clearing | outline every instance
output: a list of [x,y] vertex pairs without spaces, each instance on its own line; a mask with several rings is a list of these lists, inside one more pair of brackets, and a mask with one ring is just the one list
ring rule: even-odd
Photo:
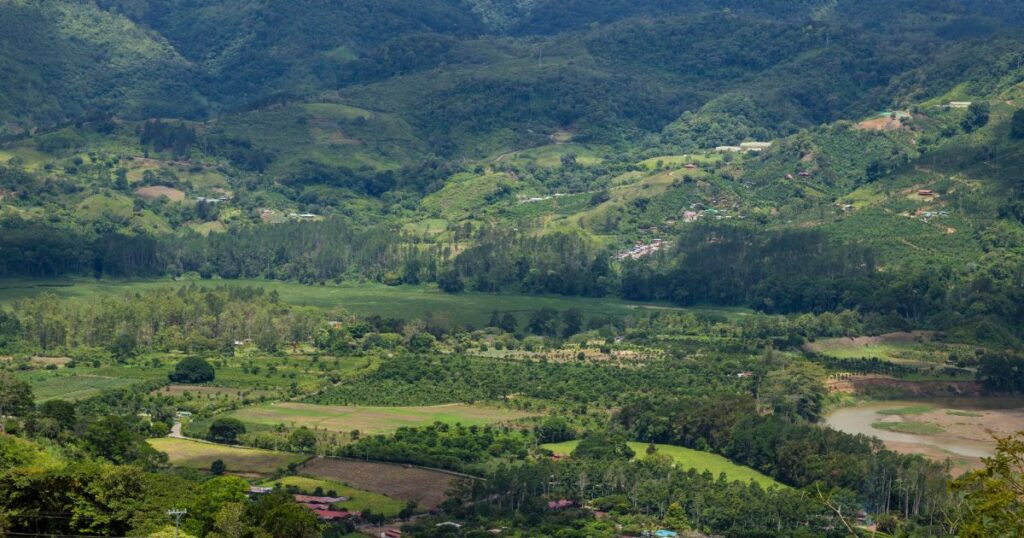
[[509,421],[535,415],[514,410],[459,404],[419,407],[385,407],[333,406],[297,403],[281,403],[244,408],[228,415],[246,422],[264,425],[284,424],[295,427],[299,426],[345,433],[358,429],[363,434],[387,433],[402,427],[418,427],[440,422],[453,425],[459,423],[465,426],[490,424]]
[[148,439],[151,446],[159,451],[167,453],[173,466],[207,470],[215,460],[223,460],[230,474],[253,475],[260,476],[270,474],[281,468],[285,468],[290,464],[303,462],[308,456],[290,453],[248,448],[239,448],[184,439],[168,438]]
[[[725,473],[729,479],[744,482],[754,481],[765,488],[775,487],[784,488],[785,486],[753,469],[736,464],[724,457],[716,454],[676,446],[657,444],[657,453],[669,455],[681,469],[695,469],[700,472],[708,471],[715,475]],[[557,455],[569,456],[579,443],[579,440],[559,443],[541,445]],[[648,444],[640,442],[629,442],[629,446],[636,454],[636,459],[643,459],[647,457]]]
[[420,508],[428,510],[435,508],[447,499],[447,493],[458,479],[455,475],[396,464],[317,458],[308,462],[299,469],[302,474],[345,483],[357,488],[408,501],[415,501]]
[[149,186],[136,189],[135,194],[143,199],[152,200],[164,197],[173,202],[179,202],[185,200],[186,195],[183,191],[169,187],[163,186]]
[[936,333],[927,331],[891,333],[878,336],[851,337],[823,339],[805,344],[804,349],[810,352],[838,359],[878,359],[913,366],[933,366],[945,364],[956,345],[934,342]]

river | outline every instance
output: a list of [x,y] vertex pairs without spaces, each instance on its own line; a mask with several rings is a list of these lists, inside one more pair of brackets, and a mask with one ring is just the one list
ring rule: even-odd
[[[851,434],[862,434],[876,437],[888,444],[902,444],[936,448],[945,452],[970,458],[990,457],[994,454],[995,443],[991,435],[1010,435],[1015,430],[1024,429],[1024,398],[937,398],[908,401],[890,401],[874,402],[836,409],[826,417],[826,424],[831,428]],[[873,424],[880,422],[897,422],[902,420],[920,421],[938,425],[945,429],[944,433],[929,435],[899,432],[874,428]],[[905,415],[881,414],[882,410],[903,408],[925,405],[935,408],[929,412]]]

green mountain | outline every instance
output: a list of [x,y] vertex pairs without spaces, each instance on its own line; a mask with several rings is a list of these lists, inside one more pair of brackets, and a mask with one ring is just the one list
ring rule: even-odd
[[[0,4],[3,147],[2,218],[11,252],[31,250],[30,263],[8,262],[3,274],[150,274],[190,272],[321,280],[367,276],[387,282],[438,282],[451,288],[621,295],[684,302],[707,301],[789,311],[854,307],[921,318],[882,300],[860,300],[862,280],[885,279],[878,289],[893,290],[893,275],[924,275],[942,295],[929,324],[964,300],[980,277],[1011,287],[1021,234],[1021,142],[1011,125],[1020,106],[1024,45],[1019,36],[1020,15],[1012,2],[683,1],[587,2],[430,0],[425,2],[127,1],[25,0]],[[704,285],[714,274],[679,270],[701,258],[701,226],[747,230],[735,238],[755,245],[772,235],[812,230],[824,238],[822,255],[867,248],[871,272],[830,288],[822,300],[756,287],[787,265],[737,275],[733,294],[692,295],[680,287]],[[686,246],[635,262],[614,256],[631,243],[669,237]],[[339,233],[327,242],[335,261],[307,257],[301,249],[324,250],[317,233],[306,243],[292,237],[323,225]],[[543,276],[558,269],[550,257],[578,269],[576,285]],[[764,152],[715,152],[716,147],[771,140]],[[948,108],[949,102],[974,102],[970,108]],[[1019,314],[1005,311],[991,314],[1004,321]]]

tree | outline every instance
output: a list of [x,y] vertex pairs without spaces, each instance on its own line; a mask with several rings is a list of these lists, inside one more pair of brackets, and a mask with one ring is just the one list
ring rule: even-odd
[[294,502],[293,498],[284,491],[279,489],[261,497],[254,503],[249,504],[245,512],[245,520],[250,524],[263,530],[270,538],[320,538],[321,529],[315,514],[308,509]]
[[438,285],[440,289],[446,293],[453,294],[462,293],[465,289],[465,283],[456,270],[449,270],[442,273],[438,278]]
[[29,412],[34,408],[34,399],[30,385],[26,382],[18,379],[11,372],[0,372],[0,432],[3,428],[3,416],[23,416]]
[[580,332],[583,325],[582,311],[578,308],[570,308],[562,313],[563,332],[563,336],[567,338]]
[[154,468],[166,465],[167,455],[157,451],[147,443],[145,437],[135,429],[126,419],[116,416],[109,416],[100,419],[87,427],[81,438],[80,445],[85,452],[96,457],[102,458],[118,464],[126,464],[137,463],[149,468]]
[[73,429],[77,421],[77,414],[75,405],[70,402],[62,400],[49,400],[40,405],[38,409],[38,414],[43,417],[54,419],[62,429],[67,430]]
[[996,456],[984,459],[985,469],[971,472],[953,482],[952,489],[963,500],[957,522],[957,535],[970,538],[996,536],[1024,536],[1024,430],[1013,437],[998,439]]
[[305,427],[301,427],[290,434],[289,439],[289,445],[294,449],[303,452],[311,452],[315,450],[317,442],[316,436],[312,431]]
[[961,126],[965,132],[972,132],[983,127],[988,124],[990,116],[990,105],[986,102],[977,102],[971,104],[968,108],[965,116],[961,122]]
[[550,308],[542,308],[531,313],[527,328],[532,334],[547,336],[555,336],[557,333],[557,326],[558,312]]
[[425,353],[432,350],[437,339],[431,334],[424,332],[419,332],[412,336],[409,341],[409,349],[414,352],[421,353]]
[[635,452],[629,447],[622,436],[605,432],[593,432],[586,435],[580,442],[570,455],[575,458],[599,460],[630,460],[635,456]]
[[759,394],[761,400],[769,403],[776,414],[790,418],[800,418],[813,422],[820,418],[826,393],[824,388],[825,372],[821,366],[811,363],[794,363],[782,369],[773,371],[767,375]]
[[501,318],[498,327],[502,329],[505,333],[515,333],[518,328],[518,321],[514,314],[510,313],[504,313]]
[[1024,109],[1020,109],[1014,113],[1011,122],[1011,128],[1010,133],[1012,138],[1019,139],[1024,139]]
[[134,332],[124,331],[117,335],[109,345],[109,350],[114,356],[120,360],[124,360],[136,356],[137,342]]
[[172,382],[181,383],[206,383],[215,380],[215,371],[212,365],[204,359],[197,357],[190,357],[178,362],[173,373],[169,374],[169,378]]
[[246,432],[246,427],[240,420],[228,417],[221,417],[214,420],[208,430],[206,438],[211,441],[226,444],[233,444],[237,442],[239,436]]
[[227,469],[226,465],[223,460],[218,459],[211,462],[210,473],[216,476],[223,476]]
[[541,443],[557,443],[574,439],[575,433],[570,426],[567,420],[561,417],[555,416],[546,418],[535,430],[535,434]]

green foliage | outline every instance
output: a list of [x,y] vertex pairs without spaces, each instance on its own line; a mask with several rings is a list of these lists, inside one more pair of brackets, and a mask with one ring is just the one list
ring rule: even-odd
[[182,360],[177,363],[173,372],[168,377],[172,382],[181,383],[206,383],[215,380],[215,372],[213,367],[210,363],[203,359],[198,357],[191,357]]
[[34,400],[31,387],[29,384],[19,379],[9,372],[5,371],[0,371],[0,415],[8,416],[23,416],[30,412],[34,407]]
[[1016,110],[1012,117],[1011,128],[1011,136],[1016,139],[1024,139],[1024,109]]
[[624,436],[601,432],[593,432],[585,435],[571,454],[574,458],[590,459],[606,461],[623,460],[631,460],[636,454],[627,444]]
[[158,452],[145,442],[145,437],[137,429],[138,425],[127,419],[117,416],[106,416],[87,426],[79,444],[86,453],[109,461],[118,464],[137,464],[149,468],[155,468],[166,464],[167,460],[166,454]]
[[219,417],[213,421],[207,432],[206,438],[211,441],[226,444],[233,444],[238,441],[238,437],[246,432],[246,427],[240,420],[228,417]]
[[358,442],[343,446],[337,454],[354,458],[366,458],[403,463],[410,463],[465,472],[479,472],[482,465],[494,458],[511,458],[520,459],[526,456],[529,439],[523,434],[489,426],[467,426],[437,423],[423,428],[400,428],[392,435],[377,435],[359,438]]
[[1009,536],[1024,534],[1024,504],[1020,494],[1024,487],[1024,444],[1019,435],[1012,437],[999,439],[995,456],[986,460],[984,469],[971,472],[956,480],[952,485],[953,491],[963,500],[963,504],[958,506],[956,526],[957,534],[964,537]]
[[316,449],[317,440],[316,436],[312,431],[305,427],[301,427],[293,431],[289,436],[289,444],[292,448],[294,450],[301,452],[312,452]]

